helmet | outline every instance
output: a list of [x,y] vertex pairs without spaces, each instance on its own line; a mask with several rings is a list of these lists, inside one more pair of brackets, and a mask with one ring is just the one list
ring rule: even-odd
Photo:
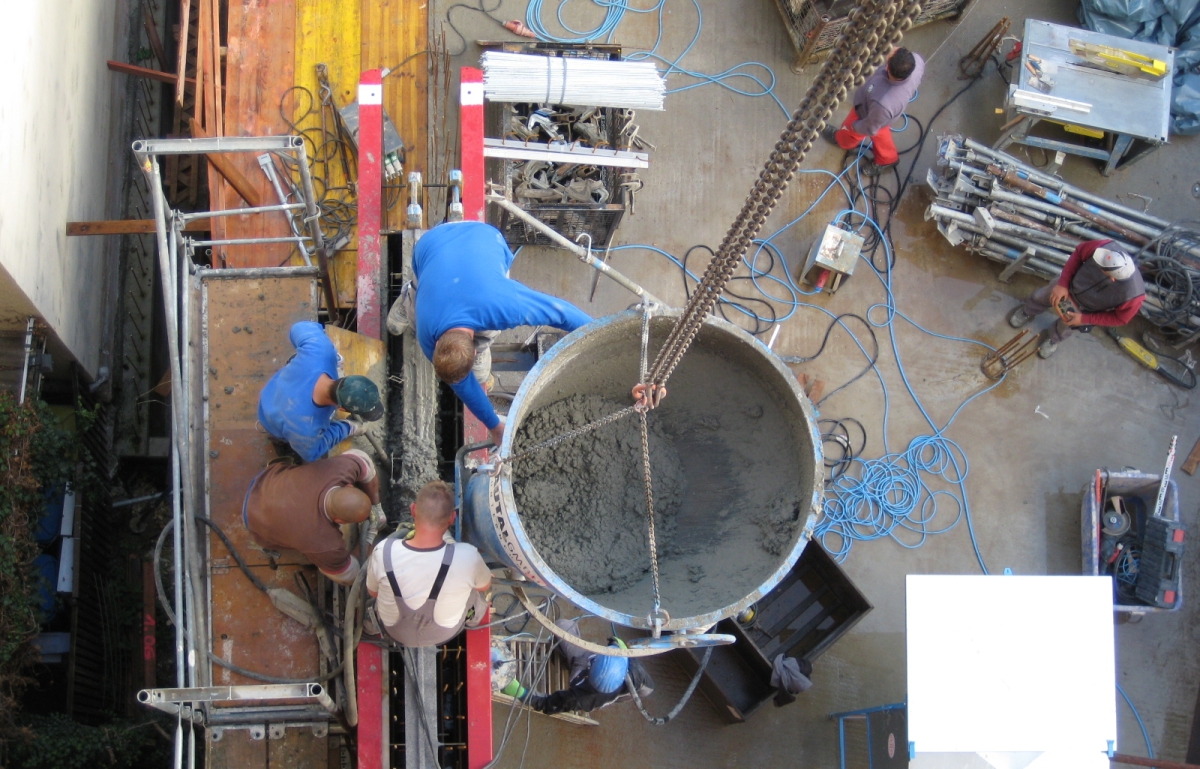
[[[589,681],[594,689],[603,694],[610,694],[619,690],[623,685],[629,666],[629,658],[604,655],[597,655],[591,662],[589,673]],[[622,644],[619,648],[624,648]]]
[[365,421],[375,421],[381,418],[384,412],[377,386],[368,377],[357,375],[351,375],[338,380],[335,392],[338,405],[350,413],[358,415]]

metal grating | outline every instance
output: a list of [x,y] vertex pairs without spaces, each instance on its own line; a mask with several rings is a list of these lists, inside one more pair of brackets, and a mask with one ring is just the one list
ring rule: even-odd
[[[832,2],[820,0],[775,0],[798,55],[795,67],[801,67],[810,62],[824,57],[833,46],[848,20],[848,14],[854,4],[846,0],[836,0]],[[922,8],[914,22],[913,27],[959,15],[971,0],[929,0],[922,4]]]
[[[161,411],[161,400],[152,393],[154,374],[162,374],[152,364],[155,331],[162,323],[156,280],[155,236],[151,234],[122,236],[120,292],[118,316],[119,330],[118,348],[113,357],[114,384],[119,390],[119,413],[116,417],[116,450],[119,455],[141,456],[150,454],[152,412],[156,407]],[[129,142],[161,136],[164,95],[171,86],[144,78],[128,77],[125,94],[128,112]],[[125,199],[123,217],[129,219],[153,219],[150,189],[144,176],[128,156],[120,159],[125,165]],[[130,59],[135,58],[138,50],[150,46],[142,20],[145,10],[165,28],[165,15],[156,0],[144,0],[133,9],[130,42]],[[160,39],[171,40],[160,31]]]

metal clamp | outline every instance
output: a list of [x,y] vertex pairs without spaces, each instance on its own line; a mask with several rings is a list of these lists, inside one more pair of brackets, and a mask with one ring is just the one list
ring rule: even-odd
[[410,229],[420,229],[422,225],[423,213],[420,203],[422,184],[422,176],[420,172],[413,171],[408,174],[409,203],[406,209],[406,227]]
[[681,633],[662,636],[658,638],[644,638],[634,639],[627,642],[629,648],[623,649],[598,644],[578,637],[562,629],[546,616],[528,596],[523,588],[515,583],[508,583],[513,593],[533,618],[560,640],[596,654],[633,658],[654,656],[679,648],[695,648],[733,644],[736,640],[734,636],[723,634],[687,634]]

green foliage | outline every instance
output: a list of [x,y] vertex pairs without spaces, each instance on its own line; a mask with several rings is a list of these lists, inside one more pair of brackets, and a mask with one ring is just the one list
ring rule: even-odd
[[[0,390],[0,727],[10,723],[17,698],[25,683],[24,671],[37,658],[32,642],[39,630],[38,581],[31,565],[39,550],[33,536],[36,524],[46,505],[45,489],[64,490],[76,483],[76,478],[86,478],[89,485],[96,482],[87,462],[81,465],[76,441],[72,432],[58,427],[57,420],[44,403],[18,405],[14,393]],[[95,418],[94,413],[76,411],[77,426],[90,425]]]
[[166,756],[160,756],[166,743],[151,722],[136,723],[118,720],[102,726],[89,726],[74,721],[64,714],[54,714],[47,716],[32,716],[25,722],[21,735],[8,741],[6,758],[2,766],[25,769],[82,769],[86,767],[120,767],[129,768],[167,764]]

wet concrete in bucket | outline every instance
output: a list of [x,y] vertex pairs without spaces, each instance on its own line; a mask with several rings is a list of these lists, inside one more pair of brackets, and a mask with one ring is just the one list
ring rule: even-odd
[[[802,526],[806,499],[801,480],[808,474],[788,412],[750,373],[717,355],[693,349],[675,374],[670,397],[648,417],[663,605],[674,618],[702,615],[735,603],[760,586],[792,548]],[[637,616],[647,616],[652,602],[648,533],[639,426],[634,414],[514,463],[513,487],[516,506],[535,550],[566,583],[604,606]],[[569,431],[619,410],[629,402],[590,393],[570,395],[531,412],[517,428],[515,451]]]

